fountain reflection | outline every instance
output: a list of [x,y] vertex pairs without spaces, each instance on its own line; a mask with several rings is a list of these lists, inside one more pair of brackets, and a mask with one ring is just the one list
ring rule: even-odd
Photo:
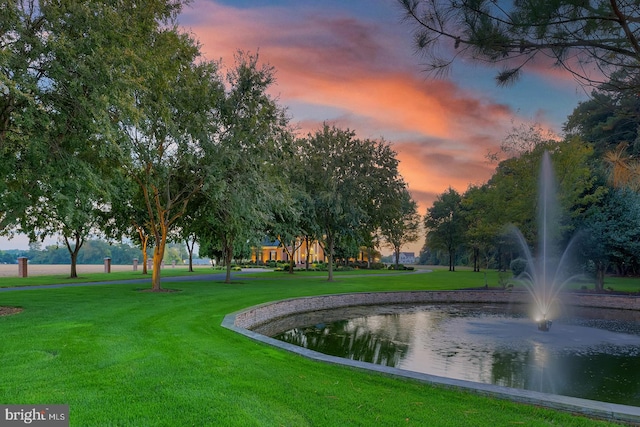
[[585,316],[555,320],[553,331],[541,332],[532,327],[526,315],[527,306],[505,305],[480,306],[475,304],[441,305],[433,304],[420,306],[400,306],[360,307],[313,313],[306,324],[293,321],[279,320],[280,332],[272,330],[274,338],[331,355],[445,377],[636,406],[640,395],[640,320],[638,312],[623,321],[612,310],[596,309],[582,310]]

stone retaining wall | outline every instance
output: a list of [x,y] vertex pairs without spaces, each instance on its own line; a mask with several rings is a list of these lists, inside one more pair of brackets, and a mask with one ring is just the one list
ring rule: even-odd
[[[418,291],[396,292],[368,292],[307,297],[283,300],[252,307],[235,315],[234,326],[246,329],[251,329],[275,319],[293,314],[328,309],[367,305],[427,303],[511,303],[519,304],[529,303],[531,299],[527,292],[513,291],[471,290],[467,291]],[[610,295],[579,293],[567,293],[562,295],[563,304],[582,307],[610,308],[630,310],[640,310],[640,297],[632,296]]]
[[[640,407],[623,405],[548,394],[531,391],[441,377],[326,355],[271,338],[251,329],[285,316],[300,313],[308,313],[319,310],[363,305],[439,303],[481,303],[485,304],[506,303],[520,304],[530,302],[530,297],[527,292],[507,291],[473,290],[475,291],[425,291],[358,293],[308,297],[285,300],[249,308],[241,312],[227,315],[223,321],[222,326],[258,341],[296,353],[314,360],[364,369],[398,377],[409,378],[445,387],[470,391],[482,395],[540,406],[606,420],[640,426]],[[565,293],[562,304],[583,307],[626,309],[631,314],[640,310],[640,297],[601,295],[582,293]]]

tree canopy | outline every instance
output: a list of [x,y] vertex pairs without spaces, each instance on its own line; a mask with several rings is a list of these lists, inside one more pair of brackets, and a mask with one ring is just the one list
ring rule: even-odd
[[393,249],[394,255],[395,268],[399,269],[399,262],[400,252],[403,245],[417,241],[419,236],[421,218],[418,212],[417,203],[413,199],[407,188],[402,188],[399,195],[388,201],[382,209],[388,212],[381,221],[380,233],[388,246]]
[[441,194],[428,210],[424,218],[424,225],[427,232],[426,240],[430,247],[445,250],[449,256],[449,271],[455,271],[456,257],[456,252],[464,242],[465,238],[465,218],[461,211],[462,198],[458,192],[450,188]]
[[415,41],[417,48],[428,57],[430,70],[440,72],[452,64],[456,58],[462,57],[502,66],[496,78],[498,84],[508,84],[518,78],[524,67],[539,59],[568,71],[584,84],[595,85],[609,81],[612,88],[635,91],[639,88],[640,52],[638,16],[639,6],[636,1],[600,0],[586,2],[533,0],[498,2],[491,0],[398,0],[408,21],[415,26]]
[[227,89],[220,104],[220,131],[216,134],[211,159],[205,171],[206,179],[203,198],[198,208],[201,239],[209,249],[221,251],[227,270],[226,282],[230,281],[231,263],[235,251],[240,250],[247,242],[258,243],[266,232],[267,224],[272,220],[275,207],[283,197],[284,186],[281,177],[276,173],[282,144],[290,139],[288,124],[285,112],[267,92],[275,81],[274,68],[267,64],[260,63],[258,55],[240,52],[236,56],[236,62],[227,75]]
[[329,273],[328,280],[333,280],[333,260],[338,242],[342,248],[358,246],[364,241],[364,233],[373,233],[381,224],[378,214],[382,205],[390,194],[400,194],[398,190],[404,185],[398,174],[395,153],[385,141],[359,140],[352,130],[339,128],[325,124],[323,128],[300,140],[300,153],[304,167],[310,173],[304,177],[306,191],[311,195],[310,216],[315,219],[313,225],[313,234],[322,240],[325,252],[329,262]]

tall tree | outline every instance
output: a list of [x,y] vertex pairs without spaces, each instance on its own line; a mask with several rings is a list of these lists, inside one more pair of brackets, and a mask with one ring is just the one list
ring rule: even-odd
[[626,188],[611,190],[599,203],[588,210],[581,225],[583,229],[579,245],[582,255],[591,263],[595,279],[595,290],[603,291],[604,277],[610,265],[615,265],[616,273],[623,275],[629,273],[637,274],[640,268],[640,224],[640,196]]
[[480,271],[480,262],[481,254],[485,253],[485,268],[488,268],[488,256],[501,229],[504,225],[500,219],[501,212],[496,207],[493,194],[487,185],[480,186],[472,186],[466,191],[462,197],[462,213],[467,226],[465,239],[472,252],[473,269],[476,273]]
[[23,231],[35,236],[57,232],[64,236],[73,261],[88,232],[93,229],[96,208],[102,208],[106,201],[109,180],[113,165],[119,163],[116,137],[119,116],[130,102],[131,89],[138,81],[135,72],[150,32],[174,18],[182,5],[181,1],[150,2],[141,8],[137,1],[125,0],[115,6],[111,3],[71,1],[10,1],[3,5],[0,17],[0,154],[2,158],[0,191],[3,195],[0,213],[4,226],[19,224]]
[[[621,90],[631,90],[636,92],[639,87],[638,72],[640,68],[640,28],[637,24],[638,3],[615,0],[597,0],[588,2],[556,1],[527,1],[497,2],[490,0],[437,1],[423,0],[398,0],[404,11],[406,19],[415,25],[415,38],[417,47],[429,57],[430,70],[439,71],[446,69],[456,58],[463,57],[504,66],[495,79],[501,84],[510,83],[520,75],[522,69],[539,57],[551,58],[554,65],[564,68],[586,84],[600,84],[602,75],[611,77],[610,84]],[[615,73],[624,69],[626,73]]]
[[[127,1],[117,10],[109,5],[97,2],[39,2],[10,2],[2,8],[2,71],[0,79],[3,88],[1,130],[5,159],[19,167],[2,178],[14,192],[2,200],[7,202],[5,213],[6,224],[17,224],[33,238],[54,234],[61,234],[71,255],[71,276],[76,277],[75,262],[83,241],[96,226],[95,212],[108,198],[108,178],[118,150],[112,150],[116,126],[113,113],[121,103],[123,90],[127,85],[126,47],[134,41],[139,28],[128,29],[132,17],[144,19],[134,5]],[[167,11],[155,4],[145,13],[153,21],[163,19]],[[30,181],[25,191],[17,189],[26,183]]]
[[290,138],[287,118],[284,111],[268,91],[275,82],[275,71],[272,66],[260,63],[258,55],[238,51],[234,66],[227,72],[227,89],[220,105],[220,132],[216,136],[214,151],[205,171],[207,176],[204,206],[200,208],[203,235],[201,240],[223,252],[223,259],[227,268],[226,283],[231,281],[231,263],[235,250],[241,248],[241,241],[260,239],[265,231],[275,209],[283,201],[283,182],[277,172],[282,143]]
[[[384,139],[369,145],[371,160],[369,166],[363,173],[368,179],[367,188],[369,204],[365,206],[367,214],[366,219],[361,226],[360,237],[356,244],[367,252],[368,256],[368,265],[380,242],[380,232],[383,228],[389,232],[386,237],[394,235],[393,239],[398,243],[403,240],[401,245],[416,240],[420,219],[411,218],[411,210],[418,207],[411,198],[406,183],[399,173],[396,153]],[[402,227],[405,232],[403,237],[400,236]]]
[[459,193],[450,187],[448,190],[438,196],[436,200],[428,210],[424,218],[424,225],[427,232],[427,244],[430,248],[446,250],[449,256],[449,271],[455,271],[456,256],[456,252],[464,242],[464,234],[465,228],[464,217],[461,212],[461,203],[462,199]]
[[501,237],[507,225],[512,225],[517,227],[532,247],[538,247],[537,198],[541,159],[544,152],[550,151],[555,172],[560,215],[556,229],[558,235],[552,237],[561,245],[566,245],[575,232],[585,213],[593,204],[597,204],[605,191],[594,168],[593,148],[576,137],[572,137],[562,141],[546,140],[515,156],[502,161],[489,181],[480,188],[472,188],[465,195],[463,200],[464,214],[468,221],[467,237],[472,248],[483,244],[487,247],[493,246],[490,235],[494,234],[496,249],[503,255],[498,259],[501,268],[504,267],[502,256],[515,254],[516,247],[509,244],[508,234]]
[[601,156],[605,153],[615,149],[618,145],[623,143],[629,146],[629,154],[635,156],[640,155],[640,100],[635,92],[628,92],[618,93],[608,90],[608,85],[602,85],[596,90],[592,91],[590,99],[579,104],[568,117],[564,127],[565,132],[570,135],[576,135],[586,142],[592,144],[596,155]]
[[301,147],[298,140],[291,134],[282,139],[277,162],[277,173],[282,180],[283,186],[280,191],[282,198],[278,204],[272,205],[272,218],[266,226],[266,234],[274,241],[278,241],[285,252],[289,262],[289,273],[293,274],[296,261],[294,255],[305,243],[305,237],[310,232],[308,209],[311,202],[311,195],[305,190],[304,181],[305,171],[300,154]]
[[307,192],[312,195],[310,210],[315,235],[322,241],[324,252],[328,259],[328,280],[333,281],[333,268],[335,249],[339,242],[342,247],[359,247],[363,239],[363,233],[370,233],[381,225],[376,215],[378,210],[387,196],[384,191],[395,191],[395,186],[400,182],[395,154],[387,142],[356,139],[354,131],[341,129],[324,124],[323,128],[301,140],[303,161],[306,170],[311,172],[304,178]]
[[130,114],[122,125],[125,141],[121,144],[124,154],[123,167],[127,175],[138,184],[147,213],[147,225],[154,242],[153,257],[152,290],[161,291],[161,267],[167,242],[178,226],[178,221],[185,213],[191,199],[201,191],[206,179],[205,165],[212,154],[214,142],[212,138],[217,132],[219,121],[219,104],[223,93],[217,63],[202,61],[198,62],[199,50],[195,41],[175,28],[165,28],[153,34],[148,40],[148,46],[144,54],[147,58],[140,72],[143,84],[135,93],[135,114]]

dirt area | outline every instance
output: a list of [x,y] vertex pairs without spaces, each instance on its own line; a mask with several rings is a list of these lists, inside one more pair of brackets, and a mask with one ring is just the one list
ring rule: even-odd
[[[62,275],[70,273],[70,265],[51,265],[30,264],[26,267],[28,276],[48,275]],[[0,277],[18,277],[19,272],[18,268],[18,264],[0,264]],[[104,265],[78,265],[77,270],[78,274],[89,273],[99,273],[104,272]],[[111,272],[124,271],[132,271],[133,267],[132,265],[111,265]]]
[[19,313],[22,312],[22,308],[14,307],[4,307],[0,306],[0,317],[2,316],[6,316]]

